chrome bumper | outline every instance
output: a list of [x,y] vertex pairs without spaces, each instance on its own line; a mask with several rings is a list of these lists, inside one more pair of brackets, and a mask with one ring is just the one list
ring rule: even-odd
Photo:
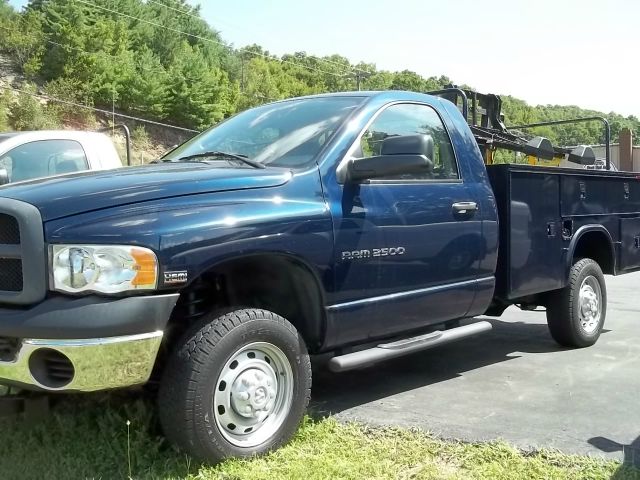
[[9,384],[50,391],[69,391],[88,392],[135,385],[145,383],[150,377],[163,335],[162,330],[150,333],[107,338],[72,340],[52,340],[24,339],[18,347],[14,361],[0,361],[0,384]]

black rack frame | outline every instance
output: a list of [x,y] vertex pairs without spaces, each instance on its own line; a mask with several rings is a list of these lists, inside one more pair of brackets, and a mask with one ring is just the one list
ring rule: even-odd
[[[603,123],[605,150],[606,171],[611,169],[611,136],[610,125],[607,119],[601,116],[584,117],[573,119],[550,121],[505,127],[501,110],[502,102],[498,95],[490,94],[480,94],[471,90],[466,90],[453,85],[440,90],[432,91],[426,93],[444,98],[458,106],[458,99],[462,100],[461,110],[462,114],[474,132],[477,140],[482,138],[482,142],[486,144],[486,138],[479,136],[480,132],[491,137],[496,136],[506,136],[510,137],[508,142],[497,142],[503,148],[522,151],[526,145],[516,145],[523,140],[512,132],[515,130],[524,130],[537,127],[597,121]],[[471,100],[471,119],[469,119],[469,96]]]

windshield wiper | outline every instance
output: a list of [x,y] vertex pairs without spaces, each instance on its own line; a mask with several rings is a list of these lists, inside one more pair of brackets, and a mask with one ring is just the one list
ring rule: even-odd
[[193,154],[178,158],[176,161],[179,162],[192,160],[200,158],[221,158],[239,161],[252,167],[262,169],[266,168],[266,166],[258,162],[254,161],[250,159],[244,155],[227,152],[217,151],[209,151]]

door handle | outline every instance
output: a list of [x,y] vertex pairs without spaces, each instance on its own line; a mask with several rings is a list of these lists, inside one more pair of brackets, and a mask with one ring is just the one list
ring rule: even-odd
[[453,214],[457,215],[464,216],[472,216],[478,210],[478,206],[476,202],[457,202],[452,205]]

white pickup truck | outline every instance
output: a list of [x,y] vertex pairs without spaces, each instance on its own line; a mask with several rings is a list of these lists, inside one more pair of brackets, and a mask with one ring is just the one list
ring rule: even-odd
[[0,133],[0,185],[88,170],[102,170],[120,168],[123,164],[117,151],[111,140],[107,135],[97,132],[73,131],[36,131]]

